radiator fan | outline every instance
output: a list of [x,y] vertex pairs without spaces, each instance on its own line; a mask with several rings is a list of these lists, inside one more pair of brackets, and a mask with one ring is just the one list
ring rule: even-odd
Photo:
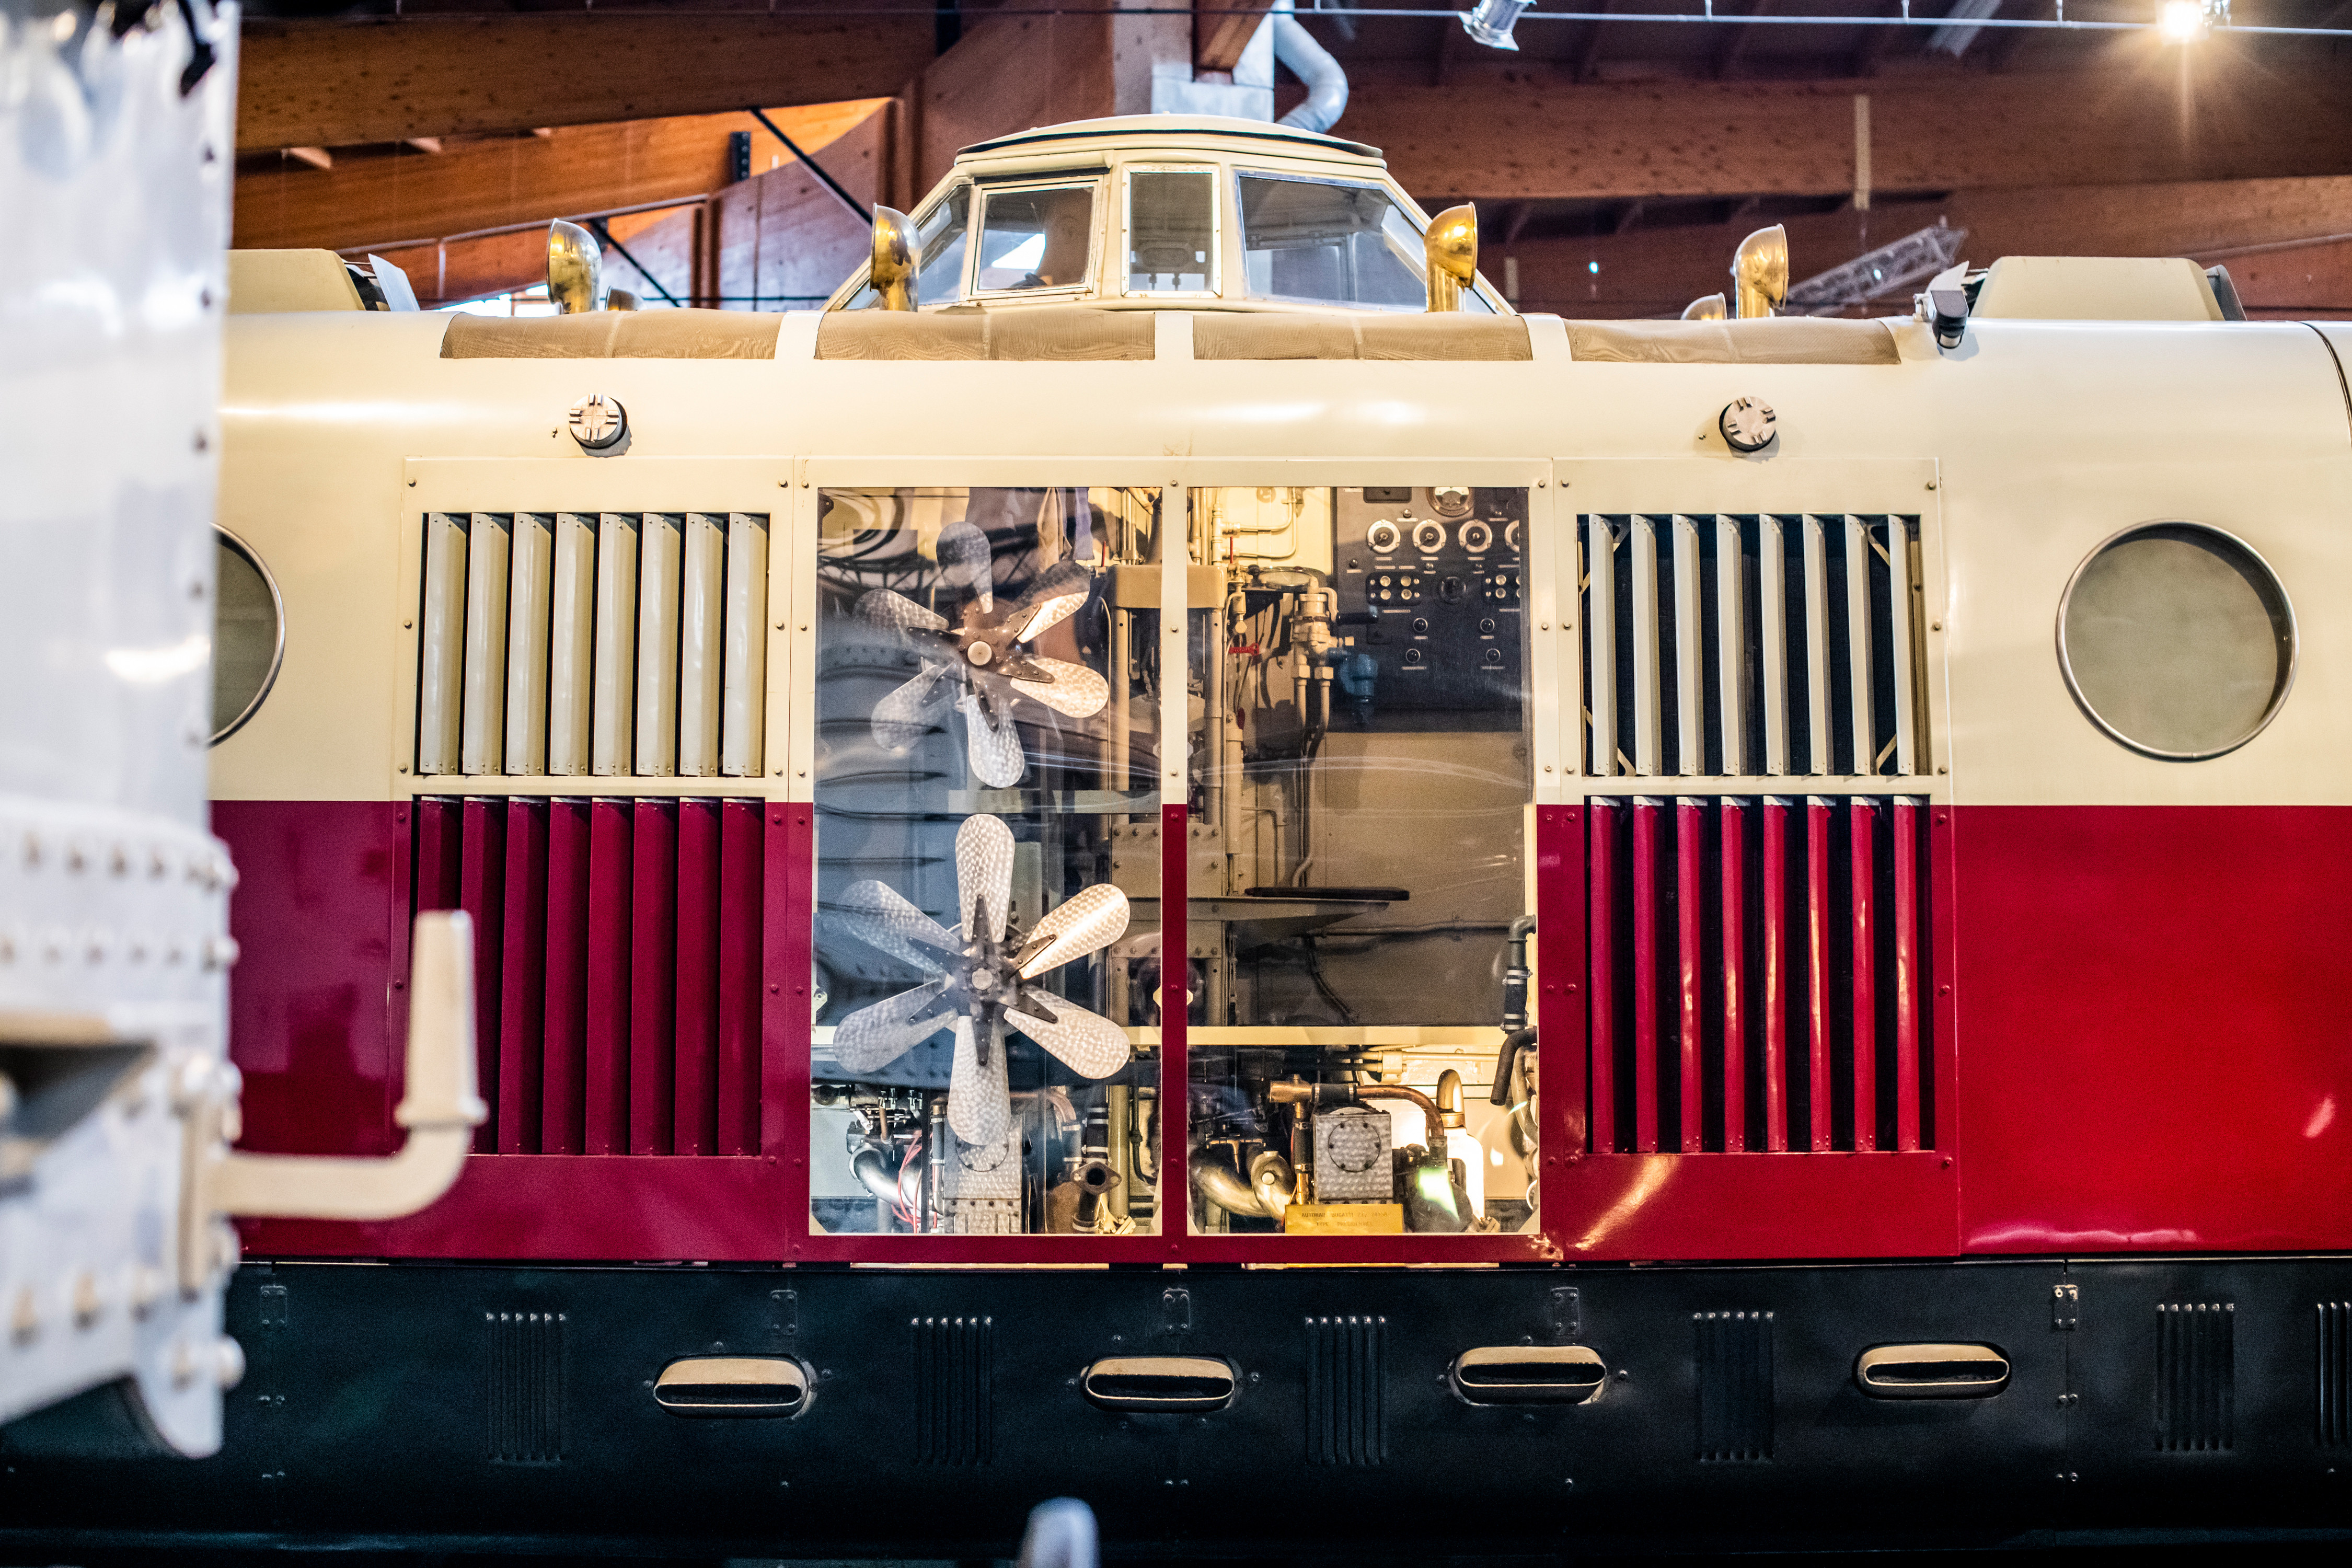
[[1091,718],[1106,708],[1109,693],[1106,678],[1081,665],[1041,656],[1023,648],[1045,631],[1076,612],[1089,592],[1090,573],[1074,562],[1063,562],[1044,572],[1019,598],[998,604],[989,590],[987,544],[978,529],[957,523],[942,532],[940,542],[944,584],[977,589],[957,624],[887,588],[869,591],[857,601],[856,614],[866,621],[895,628],[913,645],[921,662],[918,673],[877,703],[870,721],[877,742],[894,753],[905,753],[955,707],[965,715],[968,760],[972,775],[989,787],[1008,787],[1019,782],[1027,763],[1010,712],[1014,696],[1029,698],[1072,718]]
[[852,1074],[875,1071],[950,1024],[956,1035],[947,1120],[964,1142],[987,1145],[1003,1139],[1012,1128],[1004,1033],[1008,1026],[1034,1040],[1083,1077],[1098,1079],[1117,1071],[1129,1059],[1130,1044],[1120,1026],[1082,1006],[1025,984],[1046,971],[1108,946],[1126,930],[1129,909],[1125,895],[1108,883],[1089,886],[1044,915],[1025,934],[1008,921],[1014,841],[998,816],[967,817],[955,841],[962,928],[950,932],[887,885],[870,879],[847,886],[835,908],[844,929],[860,940],[932,975],[926,983],[848,1015],[836,1026],[833,1052],[843,1068]]

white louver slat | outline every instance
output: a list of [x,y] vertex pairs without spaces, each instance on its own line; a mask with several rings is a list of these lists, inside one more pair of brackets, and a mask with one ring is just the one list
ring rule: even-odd
[[742,778],[761,772],[765,707],[768,521],[764,513],[428,513],[423,531],[415,772],[420,775]]
[[1613,777],[1626,752],[1640,776],[1874,778],[1914,775],[1927,765],[1922,640],[1914,621],[1921,604],[1919,521],[1916,516],[1853,514],[1731,515],[1657,513],[1580,518],[1587,682],[1583,707],[1589,773]]

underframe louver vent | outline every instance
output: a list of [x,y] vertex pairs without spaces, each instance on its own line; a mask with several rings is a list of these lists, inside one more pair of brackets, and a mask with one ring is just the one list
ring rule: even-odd
[[2336,1301],[2316,1304],[2316,1439],[2322,1447],[2335,1448],[2352,1447],[2352,1302]]
[[2234,1447],[2234,1304],[2226,1302],[2160,1303],[2158,1311],[2155,1447],[2165,1453],[2227,1451]]
[[543,1466],[560,1463],[562,1456],[562,1411],[564,1389],[564,1314],[547,1311],[485,1311],[487,1364],[485,1380],[488,1458],[495,1465]]
[[1578,522],[1585,638],[1584,724],[1588,771],[1598,776],[1731,776],[1902,777],[1932,771],[1927,750],[1921,536],[1916,516],[1665,514],[1584,514]]
[[1773,1458],[1775,1394],[1773,1346],[1774,1313],[1768,1311],[1717,1311],[1695,1314],[1696,1379],[1696,1458],[1703,1462],[1763,1462]]
[[910,1320],[911,1356],[916,1384],[914,1417],[916,1462],[931,1466],[971,1467],[987,1465],[992,1458],[992,1318],[984,1317],[929,1317]]
[[1373,1468],[1385,1463],[1385,1317],[1375,1316],[1308,1318],[1305,1322],[1307,1343],[1307,1458],[1309,1464]]
[[431,512],[425,517],[415,771],[419,775],[740,777],[760,773],[765,681],[768,517],[751,513]]

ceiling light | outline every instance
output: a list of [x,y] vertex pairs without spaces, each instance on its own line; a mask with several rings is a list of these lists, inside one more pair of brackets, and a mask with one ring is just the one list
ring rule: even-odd
[[2229,0],[2166,0],[2159,16],[2158,28],[2162,36],[2169,41],[2184,44],[2193,43],[2205,38],[2215,26],[2227,26],[2230,19]]
[[1490,47],[1517,52],[1517,47],[1512,35],[1517,20],[1533,0],[1479,0],[1475,9],[1461,16],[1463,26],[1475,41]]

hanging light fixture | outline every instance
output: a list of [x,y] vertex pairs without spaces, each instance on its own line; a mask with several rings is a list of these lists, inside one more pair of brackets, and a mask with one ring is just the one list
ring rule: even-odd
[[1477,42],[1490,47],[1516,52],[1517,47],[1513,36],[1513,29],[1521,13],[1528,9],[1533,0],[1479,0],[1475,9],[1461,16],[1462,24],[1468,34]]

